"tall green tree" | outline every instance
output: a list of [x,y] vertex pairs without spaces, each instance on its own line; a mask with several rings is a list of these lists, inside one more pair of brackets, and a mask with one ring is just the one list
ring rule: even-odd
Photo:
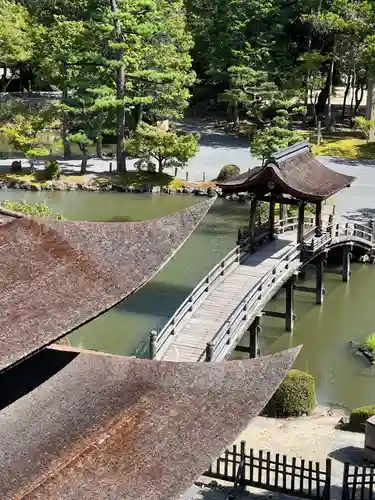
[[19,73],[21,65],[27,63],[32,55],[33,47],[32,24],[30,15],[26,8],[16,2],[9,0],[0,0],[0,65],[2,72],[0,79],[0,92],[5,92],[11,82]]

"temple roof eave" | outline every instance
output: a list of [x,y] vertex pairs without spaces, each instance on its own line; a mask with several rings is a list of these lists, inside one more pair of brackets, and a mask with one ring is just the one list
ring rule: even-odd
[[[311,202],[319,202],[326,199],[352,184],[355,178],[335,171],[327,167],[312,155],[310,148],[304,142],[293,146],[275,154],[264,167],[256,167],[241,175],[218,184],[225,194],[247,192],[262,195],[274,191],[289,195],[302,201]],[[272,188],[268,187],[270,182],[276,185]]]

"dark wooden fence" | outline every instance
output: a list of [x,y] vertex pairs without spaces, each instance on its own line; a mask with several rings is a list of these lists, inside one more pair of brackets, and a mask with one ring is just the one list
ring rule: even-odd
[[273,454],[267,451],[255,451],[251,449],[246,453],[246,446],[243,440],[239,446],[233,445],[231,450],[227,449],[223,455],[216,461],[204,475],[211,478],[232,482],[239,487],[251,486],[266,490],[304,498],[330,500],[331,474],[331,460],[327,458],[324,471],[318,462],[308,461],[294,457],[290,459],[285,455]]
[[375,467],[369,466],[355,466],[345,463],[344,466],[342,493],[342,500],[371,500],[375,499],[374,489],[375,483],[374,479],[375,475]]

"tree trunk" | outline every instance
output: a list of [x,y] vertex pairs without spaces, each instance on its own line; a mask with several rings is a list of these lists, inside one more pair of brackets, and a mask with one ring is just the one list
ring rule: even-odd
[[103,139],[102,135],[100,135],[97,137],[96,144],[96,156],[101,159],[103,155]]
[[345,113],[346,103],[350,88],[352,79],[352,74],[349,74],[347,83],[345,91],[343,100],[343,104],[342,113],[341,112],[342,119],[345,119]]
[[233,116],[233,121],[235,126],[238,127],[240,123],[239,116],[239,110],[238,101],[234,101],[233,104],[232,108]]
[[87,169],[88,156],[87,151],[83,154],[81,162],[81,167],[80,174],[85,176]]
[[325,109],[328,97],[329,91],[329,75],[328,73],[325,84],[323,88],[320,92],[317,100],[316,107],[316,111],[317,115],[320,115],[324,113],[324,109]]
[[142,103],[137,106],[136,120],[135,127],[136,129],[141,122],[142,122],[143,118],[143,105]]
[[158,159],[158,173],[162,173],[163,171],[163,159]]
[[352,90],[351,100],[350,109],[350,124],[351,128],[353,126],[354,108],[354,100],[356,85],[356,74],[357,73],[353,72],[353,76],[351,84]]
[[327,131],[331,131],[332,129],[332,95],[333,79],[334,65],[334,61],[332,58],[329,74],[328,93],[327,112],[326,123],[326,127]]
[[363,84],[358,84],[355,91],[355,100],[354,117],[357,115],[359,107],[362,101],[364,93],[364,88]]
[[314,125],[317,129],[318,123],[318,119],[316,109],[316,103],[314,102],[314,98],[313,91],[311,88],[309,92],[310,94],[310,105],[312,112],[314,121]]
[[[64,151],[64,159],[68,159],[71,158],[71,149],[70,144],[68,139],[69,127],[69,116],[67,111],[63,110],[62,134],[63,145]],[[67,105],[68,95],[68,88],[67,84],[68,78],[68,67],[66,62],[64,62],[63,68],[65,80],[63,91],[62,100],[63,104]]]
[[[119,173],[126,172],[126,157],[124,140],[125,138],[125,108],[124,104],[125,86],[125,66],[124,61],[125,51],[123,47],[119,47],[117,55],[117,59],[120,64],[117,69],[116,80],[116,97],[118,101],[116,114],[117,130],[117,143],[116,147],[117,165],[117,172]],[[122,33],[121,24],[118,18],[115,19],[116,41],[118,43],[123,43],[122,38]],[[111,9],[113,13],[117,14],[117,0],[111,0]]]
[[[370,74],[368,80],[367,98],[365,114],[365,119],[373,121],[375,120],[375,77]],[[375,132],[373,128],[370,128],[369,132],[368,141],[371,142],[375,140]]]

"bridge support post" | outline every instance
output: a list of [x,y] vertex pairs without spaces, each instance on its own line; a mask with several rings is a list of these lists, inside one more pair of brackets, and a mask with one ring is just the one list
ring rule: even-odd
[[156,356],[157,346],[156,347],[157,332],[154,330],[150,332],[149,341],[149,359],[153,360]]
[[351,255],[351,246],[347,245],[343,247],[343,273],[342,277],[344,282],[348,282],[350,278],[351,274],[351,261],[350,263]]
[[316,264],[316,304],[320,305],[323,304],[324,292],[324,266],[325,260],[323,255],[321,256],[320,256],[318,261]]
[[259,354],[259,336],[261,332],[262,329],[260,325],[261,321],[261,316],[256,316],[253,322],[250,327],[249,332],[249,358],[256,358]]
[[286,283],[286,300],[285,323],[285,327],[286,331],[292,332],[293,330],[295,317],[294,312],[294,288],[296,277],[293,275]]

